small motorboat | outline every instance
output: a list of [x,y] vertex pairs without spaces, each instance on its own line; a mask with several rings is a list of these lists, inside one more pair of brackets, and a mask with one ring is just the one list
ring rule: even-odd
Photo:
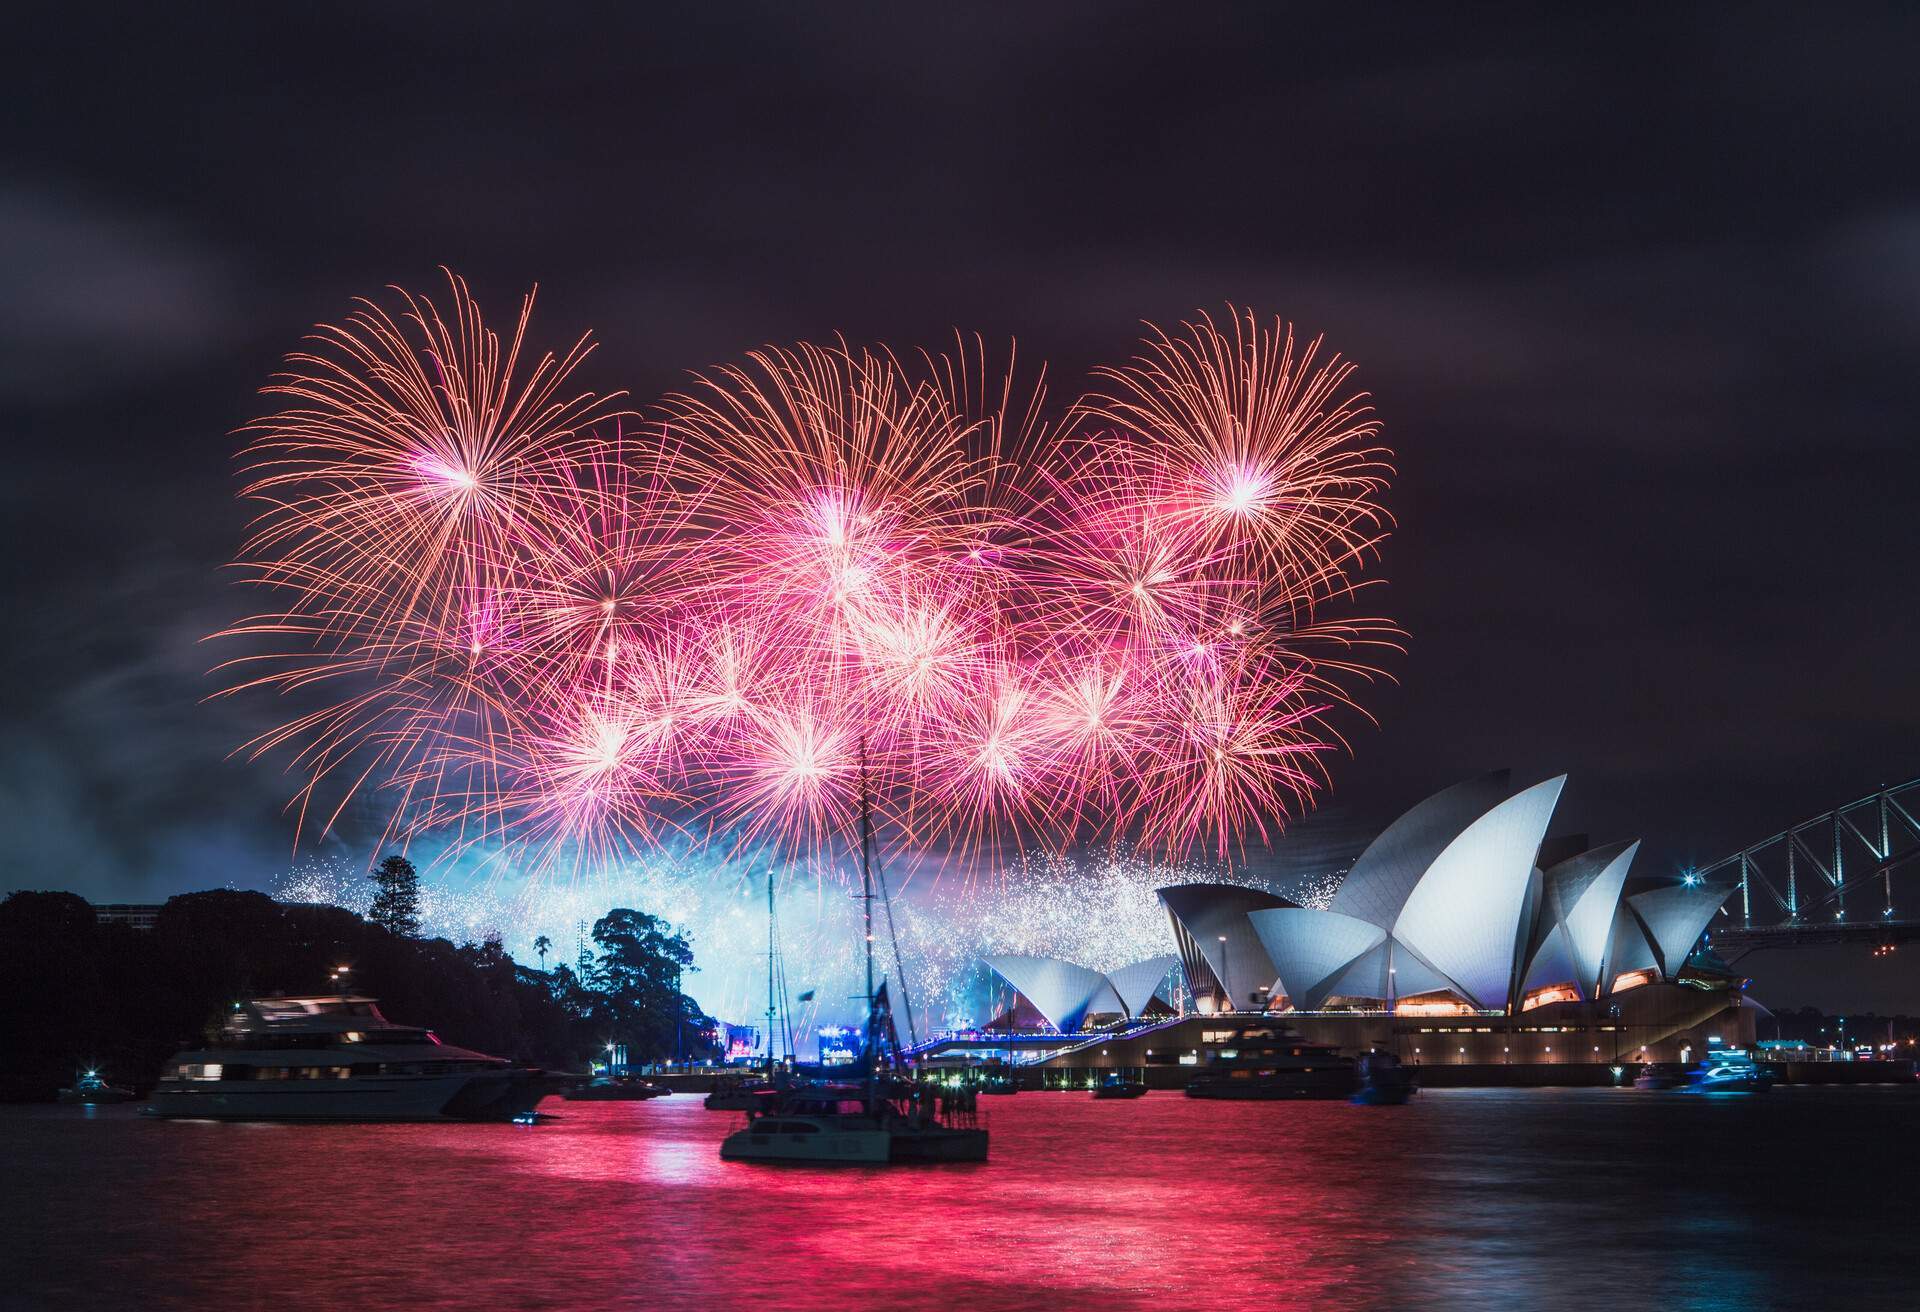
[[594,1078],[586,1083],[568,1088],[562,1096],[567,1101],[638,1101],[671,1095],[672,1089],[636,1077],[603,1075]]
[[1775,1081],[1774,1073],[1760,1066],[1744,1050],[1711,1050],[1707,1059],[1688,1069],[1679,1087],[1681,1092],[1722,1094],[1743,1093],[1763,1093],[1769,1091]]
[[1641,1067],[1633,1082],[1633,1088],[1640,1090],[1662,1091],[1676,1089],[1685,1079],[1685,1068],[1672,1064],[1647,1063]]
[[1095,1100],[1114,1099],[1134,1099],[1144,1096],[1148,1091],[1148,1086],[1142,1081],[1133,1080],[1116,1074],[1107,1076],[1093,1088],[1092,1095]]
[[718,1077],[702,1103],[707,1110],[726,1111],[751,1111],[769,1105],[769,1101],[782,1091],[784,1084],[768,1079],[754,1078]]
[[109,1105],[132,1101],[136,1096],[132,1089],[109,1084],[96,1070],[86,1070],[79,1075],[72,1087],[59,1089],[56,1100],[63,1105]]
[[1349,1099],[1357,1105],[1404,1105],[1418,1089],[1415,1069],[1400,1062],[1394,1053],[1374,1051],[1357,1058],[1356,1070],[1359,1086]]

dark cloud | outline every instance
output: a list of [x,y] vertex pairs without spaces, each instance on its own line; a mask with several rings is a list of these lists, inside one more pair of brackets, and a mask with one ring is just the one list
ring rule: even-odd
[[537,280],[554,336],[592,325],[605,342],[592,381],[649,396],[755,343],[837,332],[907,344],[942,340],[956,326],[1019,343],[1071,395],[1091,365],[1129,353],[1137,323],[1233,301],[1289,316],[1362,364],[1401,464],[1381,605],[1409,629],[1409,650],[1336,773],[1340,809],[1306,834],[1328,853],[1424,792],[1481,767],[1573,772],[1565,823],[1602,837],[1644,835],[1653,866],[1705,859],[1915,768],[1912,488],[1920,305],[1920,130],[1911,93],[1913,11],[1679,8],[1365,9],[1105,4],[911,11],[882,6],[463,8],[458,20],[403,7],[35,10],[10,33],[5,184],[0,197],[0,421],[8,452],[1,547],[9,624],[0,790],[7,882],[47,882],[62,867],[92,890],[134,893],[253,877],[288,845],[282,777],[225,760],[262,710],[202,701],[212,656],[195,642],[238,609],[218,570],[243,528],[229,491],[230,432],[305,326],[392,280],[423,287],[446,262],[497,307]]
[[8,309],[0,324],[0,397],[55,401],[78,390],[98,391],[138,385],[218,349],[235,328],[222,259],[157,225],[133,221],[70,194],[41,189],[0,186],[0,247],[11,254],[0,266],[0,300]]

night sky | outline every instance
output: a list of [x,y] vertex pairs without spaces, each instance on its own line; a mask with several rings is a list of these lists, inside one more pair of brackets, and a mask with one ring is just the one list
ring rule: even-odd
[[[1398,456],[1394,535],[1371,600],[1410,637],[1306,839],[1339,848],[1433,789],[1497,764],[1528,780],[1571,771],[1558,829],[1645,839],[1643,873],[1705,861],[1920,769],[1913,495],[1920,476],[1920,119],[1913,94],[1920,12],[1891,8],[1323,8],[1107,4],[892,9],[886,6],[540,8],[371,6],[33,7],[10,24],[0,179],[0,554],[7,626],[0,717],[0,886],[70,887],[104,901],[271,880],[289,863],[288,777],[226,759],[272,708],[203,701],[218,653],[198,640],[245,609],[222,569],[241,537],[230,432],[262,408],[255,391],[309,325],[390,282],[432,291],[442,263],[463,273],[496,317],[536,280],[546,341],[598,334],[588,382],[644,400],[757,344],[832,335],[912,347],[966,328],[1049,361],[1056,396],[1071,396],[1091,365],[1129,355],[1139,325],[1233,302],[1289,318],[1358,361]],[[1920,947],[1879,963],[1853,951],[1750,959],[1764,1001],[1920,1009]]]

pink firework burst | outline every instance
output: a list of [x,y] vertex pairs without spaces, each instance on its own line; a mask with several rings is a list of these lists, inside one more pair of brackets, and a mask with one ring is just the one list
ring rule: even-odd
[[1352,593],[1390,521],[1378,502],[1389,472],[1364,395],[1348,390],[1350,366],[1236,311],[1226,332],[1206,318],[1149,338],[1139,360],[1101,374],[1108,388],[1048,423],[1042,387],[1021,387],[976,341],[911,359],[840,343],[764,349],[704,374],[642,418],[567,385],[590,343],[525,364],[531,296],[504,347],[456,278],[449,313],[400,292],[398,316],[367,302],[267,388],[290,405],[249,427],[242,495],[264,506],[238,566],[276,605],[224,632],[254,647],[228,664],[232,692],[267,689],[315,702],[248,746],[293,752],[303,816],[324,782],[390,799],[391,832],[581,864],[685,834],[817,855],[849,840],[866,805],[887,837],[961,859],[1116,839],[1222,857],[1273,834],[1325,786],[1332,711],[1373,673],[1365,652],[1395,639],[1386,623],[1322,613]]

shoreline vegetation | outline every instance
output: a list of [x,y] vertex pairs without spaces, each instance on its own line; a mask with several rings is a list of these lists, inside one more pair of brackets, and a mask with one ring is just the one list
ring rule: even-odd
[[715,1022],[679,989],[683,976],[694,970],[690,937],[655,916],[616,907],[594,924],[592,958],[539,970],[513,961],[496,938],[464,944],[397,933],[343,908],[319,904],[284,904],[256,891],[213,890],[171,897],[149,930],[100,921],[91,903],[68,892],[17,891],[0,901],[0,1049],[0,1101],[48,1100],[85,1067],[144,1092],[170,1054],[203,1038],[238,998],[276,994],[309,995],[331,991],[330,976],[344,964],[352,991],[377,997],[390,1019],[432,1029],[448,1042],[551,1069],[580,1069],[609,1043],[623,1044],[632,1063],[711,1054]]

